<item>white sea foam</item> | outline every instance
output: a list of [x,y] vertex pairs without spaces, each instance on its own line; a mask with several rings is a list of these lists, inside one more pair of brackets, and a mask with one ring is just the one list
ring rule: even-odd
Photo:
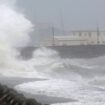
[[50,104],[53,105],[104,105],[104,102],[71,102],[67,103],[62,103]]
[[74,102],[69,105],[77,105],[81,104],[79,105],[84,105],[86,102],[86,105],[92,104],[97,105],[97,103],[103,104],[105,101],[104,96],[105,98],[105,94],[103,94],[103,91],[97,90],[99,89],[91,85],[86,81],[85,80],[80,82],[63,80],[56,79],[54,80],[55,79],[51,80],[42,81],[34,82],[26,83],[16,86],[15,89],[16,89],[20,91],[21,91],[33,94],[45,95],[49,96],[60,97],[68,98],[72,99],[70,98],[77,100],[77,102]]
[[[67,65],[68,62],[69,64],[68,60],[64,59],[60,57],[58,52],[54,50],[46,48],[42,47],[44,48],[40,48],[36,50],[35,51],[33,54],[32,60],[31,58],[29,61],[28,61],[31,66],[35,68],[36,71],[42,74],[44,74],[49,77],[52,78],[59,78],[76,80],[80,80],[81,78],[81,76],[75,72],[71,71],[72,68],[69,68],[65,65]],[[72,77],[76,76],[75,77],[75,78]]]
[[71,95],[72,93],[77,91],[80,85],[80,84],[77,83],[73,81],[66,80],[60,79],[62,80],[58,79],[52,79],[44,81],[39,81],[27,83],[21,84],[15,87],[15,89],[19,90],[24,91],[24,89],[28,91],[26,92],[29,92],[33,94],[38,94],[52,96],[60,97],[64,97],[65,94],[67,96],[65,97],[70,97],[70,93]]

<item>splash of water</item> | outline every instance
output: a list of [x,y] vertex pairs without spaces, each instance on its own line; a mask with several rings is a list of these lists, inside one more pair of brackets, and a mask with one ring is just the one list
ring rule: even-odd
[[0,39],[3,39],[1,40],[6,41],[4,42],[10,45],[8,46],[20,46],[24,45],[29,41],[29,37],[28,34],[30,33],[33,26],[29,20],[27,20],[23,14],[16,12],[16,10],[9,6],[4,3],[6,2],[4,2],[0,4],[0,22],[1,20],[0,29]]
[[[32,30],[33,25],[32,24],[29,20],[26,19],[24,14],[17,12],[15,8],[17,6],[15,5],[16,1],[14,0],[1,0],[0,3],[0,73],[2,73],[4,75],[23,75],[23,73],[22,72],[31,70],[33,68],[29,66],[26,65],[29,65],[25,62],[17,60],[16,56],[20,53],[15,49],[15,47],[20,46],[24,46],[28,43],[29,39],[29,35],[28,35]],[[29,72],[27,75],[31,75]]]

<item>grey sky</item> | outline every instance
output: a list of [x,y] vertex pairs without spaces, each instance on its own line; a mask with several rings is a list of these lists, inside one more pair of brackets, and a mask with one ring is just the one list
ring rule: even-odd
[[[26,10],[25,11],[26,15],[30,18],[32,22],[37,23],[41,23],[54,24],[54,26],[61,27],[61,21],[63,20],[64,22],[65,29],[71,29],[69,30],[76,29],[94,29],[96,28],[96,24],[99,24],[100,28],[105,29],[104,26],[105,28],[105,0],[19,0],[19,6]],[[62,17],[63,19],[61,19]]]

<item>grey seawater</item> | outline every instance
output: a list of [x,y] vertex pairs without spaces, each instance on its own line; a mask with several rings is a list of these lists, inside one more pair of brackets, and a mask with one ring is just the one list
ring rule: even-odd
[[7,85],[8,87],[13,88],[17,85],[28,82],[32,81],[30,82],[37,81],[43,81],[45,79],[40,79],[36,78],[32,79],[34,78],[25,78],[11,77],[5,77],[1,75],[0,76],[0,83],[4,85]]
[[[57,51],[62,59],[66,59],[66,58],[71,60],[76,59],[83,59],[87,65],[93,66],[97,66],[97,68],[90,69],[88,68],[84,68],[77,66],[67,65],[63,65],[65,66],[65,70],[67,69],[73,72],[77,73],[82,76],[86,78],[88,78],[93,77],[97,75],[102,76],[104,74],[105,74],[104,66],[105,58],[104,56],[105,56],[105,45],[90,45],[86,46],[80,45],[82,46],[51,46],[46,48],[50,49],[49,48],[53,50]],[[17,48],[20,49],[22,59],[28,60],[28,59],[32,58],[32,53],[36,50],[40,48],[37,47],[27,47],[23,48]],[[97,58],[99,57],[100,57],[103,56],[104,58],[100,59]],[[98,59],[94,60],[90,60],[93,59],[96,58]]]
[[[20,91],[17,92],[24,94],[25,97],[30,98],[34,98],[39,102],[43,104],[51,104],[56,103],[60,102],[58,103],[67,102],[75,102],[78,100],[72,99],[68,99],[61,97],[57,98],[59,97],[52,97],[44,95],[34,95]],[[31,79],[27,78],[20,78],[14,77],[16,78],[12,77],[14,78],[9,77],[5,77],[1,75],[0,76],[0,83],[7,86],[11,88],[13,88],[17,85],[24,83],[32,82],[35,81],[33,82],[38,81],[43,81],[46,79],[42,79],[34,78],[36,79],[30,78]]]
[[[64,46],[58,47],[60,46],[52,46],[54,47],[49,47],[47,48],[53,49],[57,51],[61,57],[62,58],[68,58],[72,60],[73,59],[85,59],[85,61],[93,66],[96,65],[100,66],[102,63],[101,59],[99,62],[94,61],[94,60],[90,62],[91,61],[87,61],[92,58],[96,58],[102,56],[104,56],[105,54],[105,46],[78,46],[72,47]],[[91,78],[97,75],[101,75],[100,76],[104,74],[105,72],[105,70],[104,69],[99,67],[94,69],[88,69],[88,68],[86,69],[79,67],[72,66],[72,68],[70,64],[70,66],[65,66],[65,69],[69,69],[69,70],[78,74],[86,78]],[[29,94],[22,92],[26,97],[35,98],[40,102],[44,104],[60,103],[65,102],[75,102],[79,100],[71,99],[67,99],[60,97],[61,98],[54,97],[50,97],[43,95],[35,95]],[[7,78],[1,77],[0,80],[1,83],[8,85],[8,86],[13,88],[15,86],[21,84],[25,82],[25,83],[35,81],[43,81],[39,79],[35,79],[19,78]],[[36,47],[27,47],[25,48],[19,48],[21,52],[21,58],[27,60],[31,58],[32,56],[32,52],[36,49],[38,48]],[[102,61],[104,62],[104,60]],[[104,65],[104,63],[102,64]]]

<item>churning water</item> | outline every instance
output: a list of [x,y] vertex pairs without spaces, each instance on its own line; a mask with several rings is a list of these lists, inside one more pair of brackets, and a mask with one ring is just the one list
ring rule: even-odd
[[22,91],[26,91],[29,93],[33,94],[37,94],[51,96],[68,98],[73,99],[78,101],[75,102],[66,103],[63,105],[85,105],[83,104],[90,105],[97,105],[104,104],[105,102],[104,95],[105,97],[105,65],[104,67],[105,57],[103,56],[98,57],[96,58],[86,59],[84,58],[80,59],[73,58],[75,59],[67,58],[62,58],[58,52],[54,50],[47,48],[39,48],[34,51],[33,56],[30,60],[27,61],[34,69],[38,74],[39,75],[43,75],[44,78],[47,78],[47,80],[43,81],[41,81],[25,83],[18,85],[15,87],[16,89]]
[[105,56],[89,59],[80,59],[62,58],[57,51],[47,48],[40,48],[35,50],[31,59],[27,60],[28,61],[18,59],[17,57],[20,53],[19,52],[16,48],[18,46],[26,46],[29,40],[29,34],[32,30],[33,26],[31,22],[25,18],[25,16],[23,13],[19,12],[18,8],[16,8],[16,1],[14,0],[1,0],[0,3],[0,74],[4,76],[15,77],[36,78],[41,78],[46,79],[48,80],[35,82],[25,83],[21,84],[15,87],[17,90],[26,91],[33,94],[40,94],[44,95],[61,97],[68,98],[72,98],[79,101],[74,103],[69,103],[69,105],[103,105],[105,102],[105,98],[104,100],[105,94]]

